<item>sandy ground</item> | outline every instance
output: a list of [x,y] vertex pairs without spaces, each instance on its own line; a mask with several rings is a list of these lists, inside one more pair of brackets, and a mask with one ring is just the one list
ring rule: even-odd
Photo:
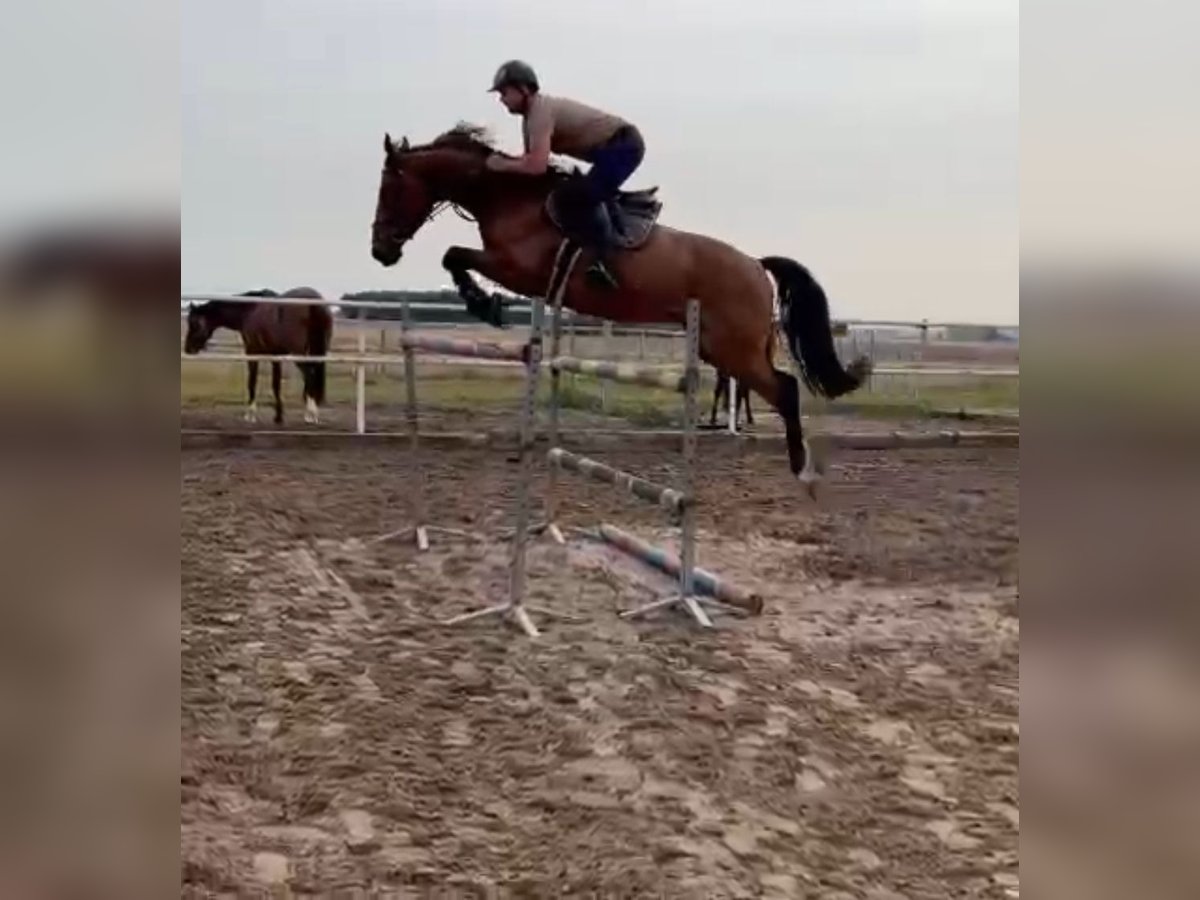
[[[499,449],[423,449],[419,475],[406,449],[391,442],[320,449],[184,449],[182,456],[182,878],[184,895],[377,891],[403,896],[494,896],[930,898],[1018,896],[1018,451],[998,450],[843,452],[818,503],[801,498],[777,448],[746,453],[729,444],[704,443],[699,563],[766,596],[767,610],[756,620],[721,615],[716,630],[703,633],[674,611],[636,622],[615,615],[671,587],[612,551],[576,535],[565,549],[538,539],[530,555],[530,603],[558,614],[534,613],[544,637],[533,642],[494,619],[448,629],[438,619],[504,599],[515,468]],[[611,520],[646,538],[671,539],[655,511],[573,478],[561,514],[565,524],[586,527]],[[475,534],[472,541],[435,533],[432,551],[371,538],[408,525],[415,486],[425,485],[429,522]],[[679,458],[656,447],[606,451],[604,460],[653,478],[666,479]]]

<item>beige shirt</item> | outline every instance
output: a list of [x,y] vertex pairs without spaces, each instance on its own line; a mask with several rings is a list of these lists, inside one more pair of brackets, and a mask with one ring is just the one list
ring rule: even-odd
[[604,143],[620,128],[628,124],[624,119],[573,100],[537,93],[532,96],[529,110],[524,117],[523,128],[526,153],[530,149],[539,134],[549,133],[551,152],[586,160],[592,151]]

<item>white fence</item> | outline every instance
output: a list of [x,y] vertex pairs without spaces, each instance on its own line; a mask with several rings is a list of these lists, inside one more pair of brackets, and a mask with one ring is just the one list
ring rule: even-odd
[[[406,341],[421,352],[421,360],[441,366],[521,367],[523,363],[500,354],[490,356],[478,353],[468,356],[454,352],[438,353],[438,341],[454,343],[456,339],[387,336],[402,323],[389,319],[372,319],[344,315],[346,309],[380,309],[394,313],[407,307],[407,311],[462,312],[462,305],[429,301],[379,301],[270,297],[248,297],[219,294],[181,294],[182,304],[224,301],[240,303],[306,306],[322,304],[338,314],[335,319],[338,329],[354,328],[357,337],[355,354],[333,351],[321,358],[292,355],[249,355],[239,351],[239,345],[217,341],[211,345],[214,351],[193,355],[181,354],[182,361],[226,364],[251,361],[312,362],[354,366],[355,379],[356,433],[367,433],[366,367],[403,369],[406,381],[416,377],[409,369],[403,351]],[[1019,365],[981,365],[945,364],[908,359],[895,359],[876,364],[864,391],[873,391],[876,377],[907,379],[911,396],[919,396],[921,379],[941,378],[1019,378]],[[929,337],[942,329],[991,327],[941,322],[849,319],[836,322],[841,352],[849,357],[863,353],[873,360],[877,360],[877,329],[909,329],[920,338],[911,344],[921,347],[944,342]],[[574,355],[576,339],[586,337],[602,341],[599,356],[612,359],[618,357],[608,343],[620,339],[637,338],[637,359],[648,360],[648,341],[666,339],[671,346],[685,337],[685,332],[659,327],[642,328],[568,320],[565,328],[569,354]],[[475,329],[487,326],[460,322],[425,321],[411,323],[410,328]],[[736,380],[730,382],[727,431],[736,435],[738,428],[735,418]],[[608,412],[609,396],[603,378],[598,389],[601,412]],[[379,352],[370,352],[368,336],[377,332]],[[389,343],[395,347],[396,353],[387,352]],[[895,340],[880,343],[895,347]],[[181,315],[186,317],[186,307],[181,306]]]

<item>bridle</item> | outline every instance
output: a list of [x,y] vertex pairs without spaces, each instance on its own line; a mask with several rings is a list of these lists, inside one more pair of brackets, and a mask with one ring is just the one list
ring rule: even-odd
[[475,224],[478,220],[474,217],[459,204],[449,200],[435,201],[429,211],[406,235],[394,234],[388,239],[392,245],[402,247],[409,241],[426,225],[438,217],[448,208],[453,210],[458,217],[464,221]]

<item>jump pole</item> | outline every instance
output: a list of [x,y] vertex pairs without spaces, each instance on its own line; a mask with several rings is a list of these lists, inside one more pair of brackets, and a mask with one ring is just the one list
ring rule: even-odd
[[423,552],[429,549],[428,533],[424,523],[426,515],[425,492],[424,480],[419,461],[419,421],[417,395],[415,361],[415,349],[408,339],[411,335],[412,327],[412,318],[410,305],[408,299],[402,299],[401,345],[403,349],[406,390],[406,416],[410,437],[410,456],[417,475],[417,483],[413,496],[414,537],[419,550]]
[[[562,533],[556,522],[559,471],[570,471],[625,490],[633,496],[660,506],[681,526],[681,556],[668,571],[679,578],[677,593],[671,597],[622,613],[623,618],[636,617],[670,605],[681,604],[698,624],[710,628],[713,624],[702,604],[706,598],[696,595],[711,594],[715,580],[710,573],[703,573],[700,586],[696,581],[696,514],[695,503],[696,407],[699,384],[699,303],[694,300],[688,302],[686,322],[685,363],[682,376],[666,368],[557,356],[558,336],[561,326],[561,296],[556,296],[552,322],[550,367],[552,371],[549,426],[550,448],[547,457],[549,468],[547,503],[549,530],[556,540],[563,542]],[[668,388],[684,395],[683,454],[682,476],[678,487],[665,487],[591,459],[567,451],[558,445],[561,396],[558,377],[563,371],[593,375],[603,380],[622,381]],[[635,556],[639,555],[628,541],[625,546],[613,539],[613,544]],[[754,612],[752,602],[742,610]],[[653,547],[642,558],[653,556]],[[718,598],[710,597],[708,602],[719,602]]]
[[425,524],[427,508],[419,454],[419,422],[416,377],[416,350],[467,358],[527,362],[527,349],[519,345],[418,334],[414,332],[409,301],[403,299],[401,303],[402,319],[402,331],[400,341],[404,362],[406,390],[406,415],[409,433],[412,469],[416,476],[412,502],[414,525],[375,538],[371,543],[377,543],[412,534],[420,551],[429,549],[429,532],[438,532],[468,538],[473,536],[455,529]]
[[[356,368],[356,433],[362,435],[366,433],[366,365],[360,362]],[[367,320],[364,317],[357,319],[357,343],[360,356],[366,357],[366,334]]]
[[[566,542],[563,534],[557,523],[557,489],[558,467],[552,464],[549,468],[545,504],[547,531],[555,542],[563,546]],[[551,448],[557,448],[559,443],[559,417],[561,382],[561,368],[552,364],[550,379],[550,404],[548,426],[548,437]],[[552,311],[550,353],[551,359],[555,361],[559,358],[561,349],[562,311],[563,290],[553,298]]]
[[679,578],[678,596],[659,601],[622,613],[622,618],[635,618],[676,602],[681,603],[698,624],[709,629],[713,624],[699,599],[695,595],[694,583],[696,515],[694,472],[696,449],[696,397],[699,381],[699,303],[695,299],[688,301],[686,320],[685,378],[683,436],[683,470],[680,487],[685,499],[682,510],[681,531],[681,559],[678,572]]
[[[534,297],[531,304],[531,328],[526,354],[526,380],[519,429],[519,467],[516,518],[511,555],[509,596],[506,602],[448,619],[443,623],[450,626],[494,615],[510,617],[531,637],[536,638],[540,633],[527,612],[524,603],[527,581],[526,562],[530,513],[530,492],[532,477],[532,453],[534,444],[536,395],[542,362],[545,300]],[[555,304],[560,306],[570,273],[582,252],[565,240],[560,246],[552,271],[548,293]]]
[[[607,543],[668,575],[681,576],[682,566],[680,559],[665,549],[648,543],[613,525],[602,524],[598,535]],[[763,601],[760,595],[742,589],[701,568],[693,568],[693,588],[696,593],[707,596],[728,606],[751,615],[761,614],[763,607]],[[676,601],[672,598],[659,602],[664,605]]]

